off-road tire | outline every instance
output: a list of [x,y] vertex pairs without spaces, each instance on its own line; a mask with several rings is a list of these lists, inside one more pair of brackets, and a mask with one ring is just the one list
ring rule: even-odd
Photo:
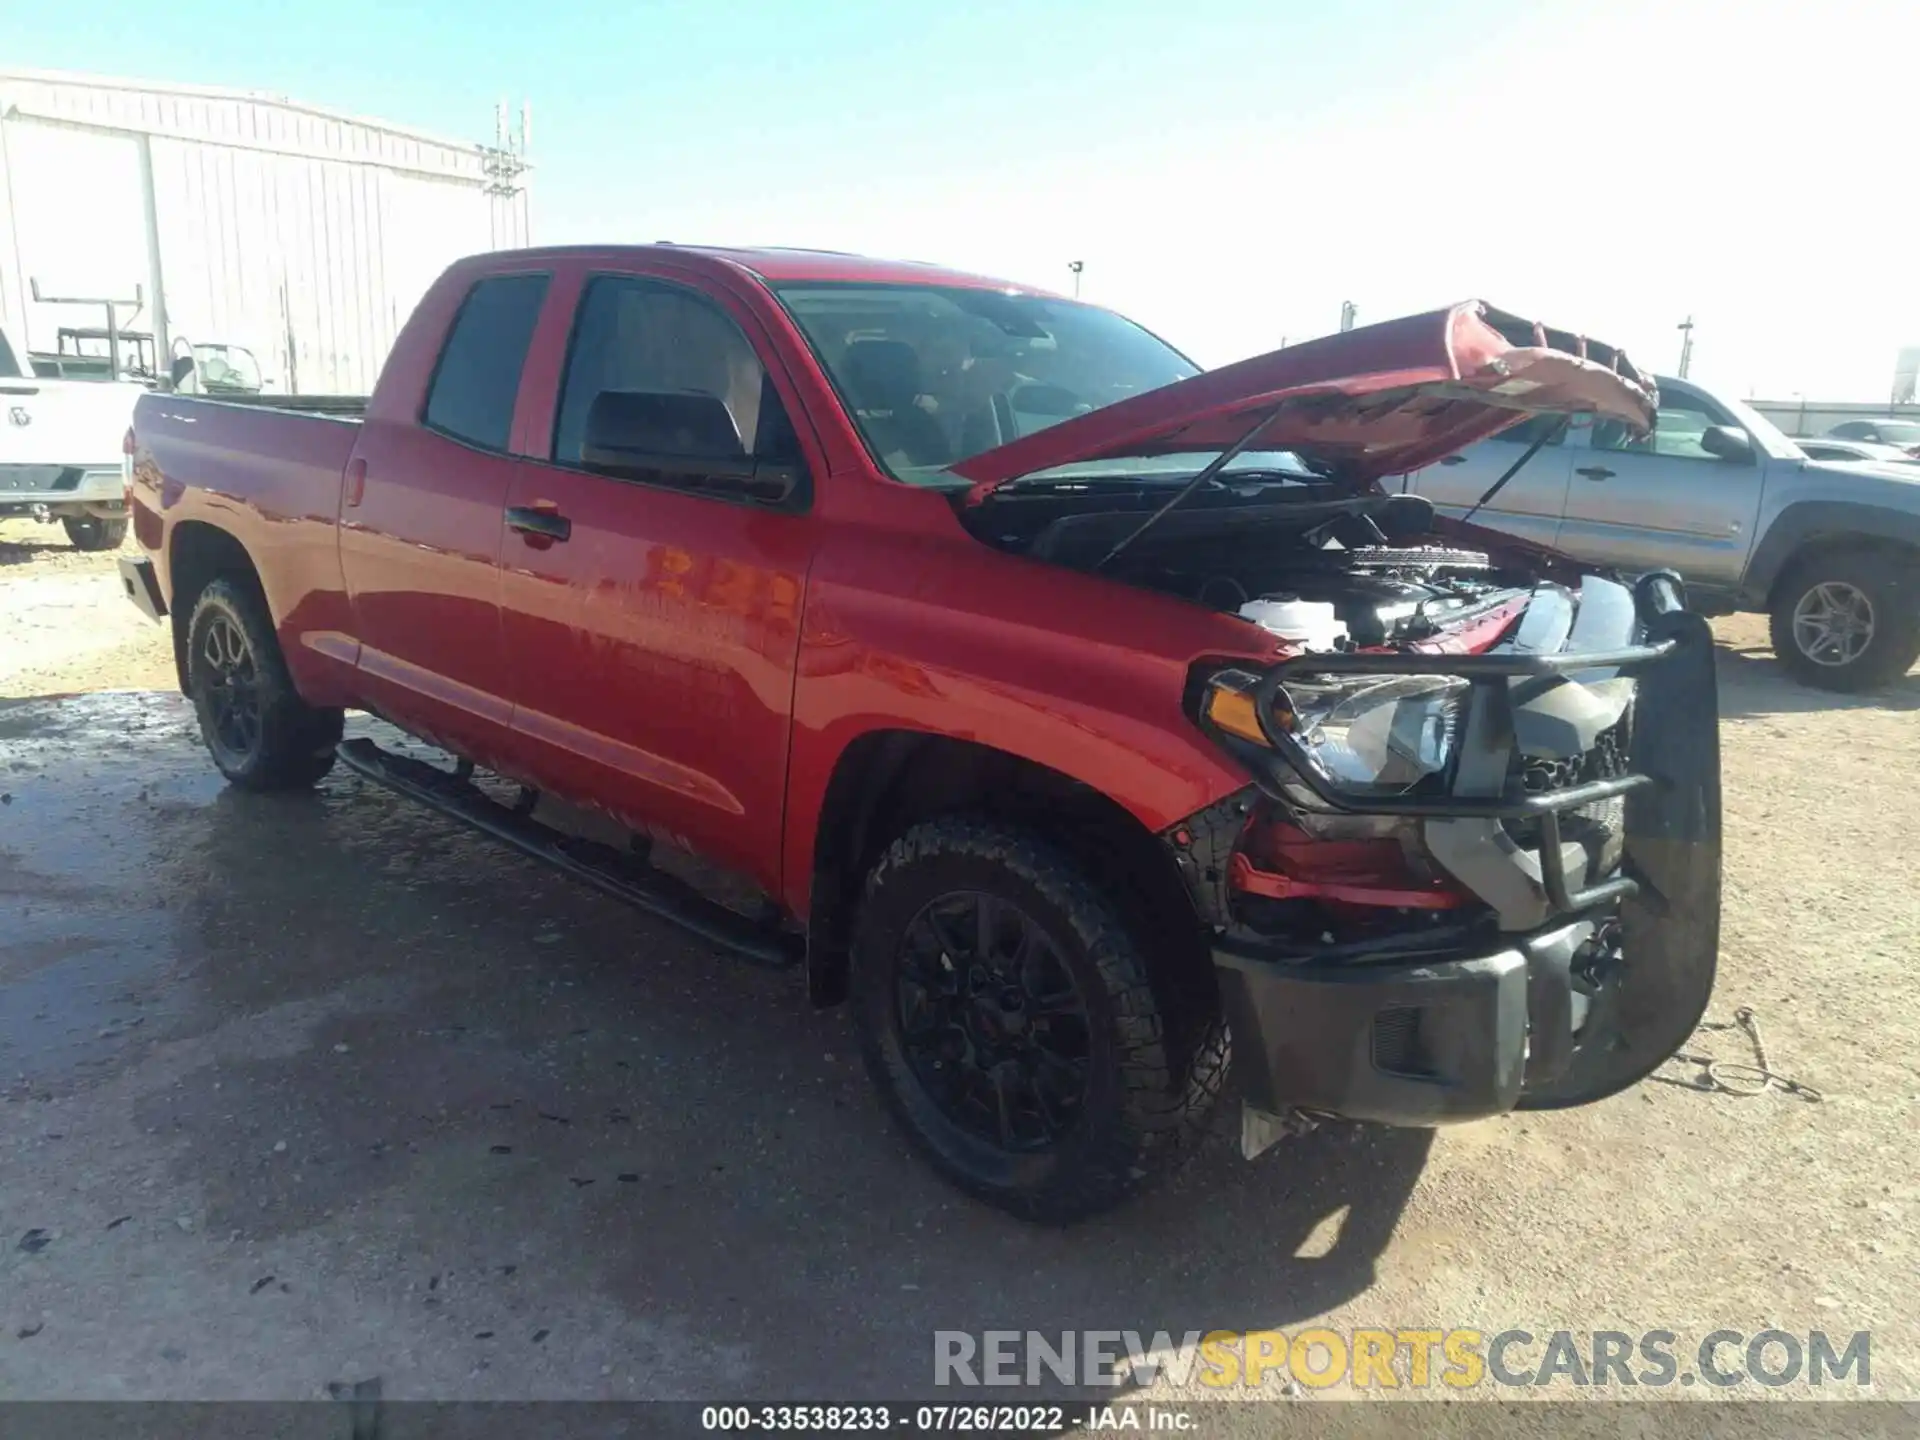
[[[1840,693],[1863,693],[1886,686],[1906,674],[1920,656],[1920,559],[1893,552],[1833,550],[1814,553],[1796,561],[1775,587],[1769,637],[1777,659],[1796,681]],[[1874,631],[1865,648],[1847,664],[1818,664],[1803,651],[1795,637],[1795,613],[1803,597],[1822,584],[1839,583],[1859,592],[1873,608]]]
[[[1031,834],[984,818],[955,815],[920,824],[895,841],[869,874],[853,940],[851,986],[865,1063],[892,1117],[934,1168],[963,1190],[1028,1221],[1062,1225],[1109,1209],[1172,1170],[1196,1147],[1228,1073],[1228,1037],[1217,1015],[1198,1015],[1176,1027],[1145,954],[1110,897],[1058,849]],[[1045,1150],[1014,1154],[972,1136],[946,1115],[916,1075],[903,1045],[895,972],[909,925],[931,901],[960,892],[981,892],[1018,907],[1043,930],[1086,1005],[1090,1046],[1085,1094],[1070,1127]]]
[[[187,629],[187,695],[194,704],[204,739],[216,766],[231,783],[248,790],[270,791],[309,788],[332,769],[343,728],[343,710],[309,706],[300,698],[289,676],[265,602],[257,586],[243,579],[222,577],[211,581],[196,598]],[[253,743],[239,746],[222,739],[215,711],[219,671],[208,655],[209,637],[222,626],[222,638],[236,634],[251,664],[252,688],[258,712]]]
[[89,552],[101,552],[117,550],[123,544],[129,523],[125,517],[107,518],[91,515],[71,515],[62,518],[62,524],[70,543],[78,550]]

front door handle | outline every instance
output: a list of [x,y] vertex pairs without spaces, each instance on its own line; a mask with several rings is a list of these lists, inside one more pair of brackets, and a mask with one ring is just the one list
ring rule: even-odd
[[529,544],[542,548],[556,542],[565,542],[570,538],[571,524],[569,519],[560,513],[553,502],[538,501],[528,506],[508,507],[505,512],[506,527],[522,534]]
[[1577,468],[1575,473],[1593,481],[1602,481],[1613,477],[1615,472],[1608,468],[1598,465]]

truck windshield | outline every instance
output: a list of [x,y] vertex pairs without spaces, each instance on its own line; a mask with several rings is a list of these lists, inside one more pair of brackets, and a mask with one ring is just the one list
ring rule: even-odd
[[819,357],[871,450],[891,474],[910,483],[937,483],[948,465],[1069,418],[1197,374],[1198,367],[1145,330],[1112,312],[1077,302],[963,287],[808,282],[779,285],[775,291]]

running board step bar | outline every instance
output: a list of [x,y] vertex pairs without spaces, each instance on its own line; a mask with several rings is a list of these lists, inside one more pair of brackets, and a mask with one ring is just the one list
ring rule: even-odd
[[678,926],[741,959],[770,968],[789,968],[804,958],[802,937],[762,925],[700,893],[692,886],[608,845],[566,834],[488,796],[465,777],[471,771],[451,772],[419,760],[384,750],[369,739],[357,738],[340,743],[336,754],[343,763],[371,781],[468,824],[612,896]]

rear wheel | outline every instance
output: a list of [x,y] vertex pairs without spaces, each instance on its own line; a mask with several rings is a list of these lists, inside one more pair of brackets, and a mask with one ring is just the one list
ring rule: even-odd
[[205,742],[218,769],[231,783],[254,790],[293,789],[312,785],[331,770],[343,726],[343,711],[309,706],[298,695],[290,680],[266,606],[256,587],[231,577],[211,581],[198,597],[189,622],[186,679]]
[[855,937],[852,981],[866,1064],[895,1119],[938,1170],[963,1189],[1026,1219],[1061,1224],[1110,1208],[1177,1163],[1200,1132],[1224,1078],[1227,1055],[1224,1028],[1213,1018],[1183,1045],[1149,979],[1148,961],[1111,901],[1064,856],[1034,836],[984,820],[956,817],[919,825],[894,844],[871,873]]
[[125,517],[107,518],[91,515],[74,515],[63,518],[62,523],[71,544],[79,550],[93,552],[117,550],[125,539],[128,523]]
[[1776,590],[1770,629],[1773,649],[1785,668],[1802,683],[1840,692],[1861,692],[1881,687],[1904,675],[1920,657],[1920,588],[1914,584],[1920,561],[1902,555],[1840,551],[1811,555],[1797,562]]

